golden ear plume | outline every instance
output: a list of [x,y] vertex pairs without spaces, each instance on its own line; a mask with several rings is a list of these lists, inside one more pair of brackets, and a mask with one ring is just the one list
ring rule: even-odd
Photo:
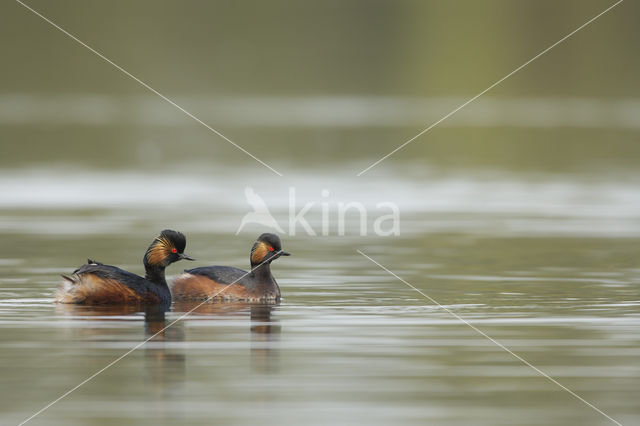
[[255,264],[259,263],[266,257],[268,250],[267,244],[263,243],[265,242],[259,242],[255,248],[252,253],[251,260],[252,263]]
[[170,254],[173,247],[172,243],[164,236],[161,236],[156,239],[147,252],[147,260],[149,264],[162,264]]

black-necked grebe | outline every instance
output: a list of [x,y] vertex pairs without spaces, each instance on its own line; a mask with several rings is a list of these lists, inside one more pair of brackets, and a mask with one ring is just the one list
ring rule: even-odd
[[260,236],[253,245],[250,256],[251,268],[249,272],[237,268],[225,266],[217,266],[201,267],[187,270],[175,280],[171,290],[174,300],[239,300],[260,302],[279,300],[281,295],[279,287],[271,272],[270,266],[271,262],[281,256],[290,256],[288,252],[282,251],[280,238],[276,234],[265,233]]
[[87,264],[80,267],[70,276],[63,275],[64,280],[56,292],[56,302],[61,303],[88,304],[169,304],[171,300],[171,295],[165,277],[165,268],[172,263],[182,259],[195,260],[184,254],[186,239],[182,233],[171,230],[164,230],[154,240],[145,253],[143,262],[145,267],[146,274],[144,278],[116,267],[89,260]]

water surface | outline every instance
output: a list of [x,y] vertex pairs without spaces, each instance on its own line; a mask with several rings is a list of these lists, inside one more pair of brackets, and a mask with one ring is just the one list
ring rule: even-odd
[[[447,311],[455,313],[624,425],[640,424],[640,159],[639,2],[624,2],[362,176],[356,174],[611,5],[614,0],[564,1],[387,1],[101,2],[28,0],[29,5],[283,174],[281,178],[15,2],[0,2],[0,375],[0,424],[18,424],[153,335],[152,339],[30,421],[29,425],[375,425],[610,425],[614,423],[512,356]],[[159,230],[172,227],[188,235],[187,252],[198,259],[195,265],[221,264],[247,268],[250,245],[265,227],[251,223],[235,234],[249,208],[244,194],[248,187],[262,198],[279,224],[285,249],[294,255],[273,265],[284,298],[278,306],[214,305],[175,305],[167,312],[54,305],[53,293],[62,273],[69,274],[88,257],[140,273],[142,253]],[[384,201],[396,205],[400,213],[399,235],[377,236],[374,227]],[[366,221],[351,209],[340,232],[339,203],[359,203],[367,213]],[[428,299],[356,252],[362,251],[426,294]],[[308,230],[288,219],[309,203]],[[193,264],[178,263],[167,269],[171,277]]]
[[[283,244],[294,256],[277,260],[273,268],[284,295],[280,305],[206,304],[196,310],[32,420],[29,424],[248,424],[426,424],[462,425],[609,424],[602,416],[356,252],[363,251],[444,306],[494,338],[623,424],[632,424],[638,419],[640,270],[637,261],[640,226],[640,193],[632,186],[564,177],[521,180],[516,176],[489,175],[434,177],[418,189],[414,181],[390,175],[338,185],[335,177],[295,175],[298,205],[321,200],[320,188],[330,189],[330,203],[353,199],[372,207],[378,201],[394,201],[402,211],[400,236],[359,235],[357,216],[352,214],[347,234],[309,236],[299,227],[295,236],[283,235]],[[232,234],[249,207],[243,202],[243,179],[227,186],[209,185],[218,176],[192,174],[173,179],[154,174],[112,175],[102,173],[53,171],[0,178],[5,193],[0,224],[4,238],[0,263],[3,397],[0,404],[3,424],[16,424],[194,307],[176,303],[166,315],[123,308],[87,308],[53,304],[52,294],[61,273],[68,273],[90,256],[140,273],[143,250],[157,231],[169,225],[188,234],[187,252],[198,258],[197,265],[216,263],[247,267],[250,243],[264,228],[251,224],[237,236]],[[268,199],[273,213],[285,228],[289,201],[287,187],[272,187],[268,178],[254,189]],[[168,205],[140,190],[153,181],[177,186],[191,182],[179,195],[181,202]],[[308,221],[320,235],[321,211],[312,209]],[[382,194],[376,188],[384,180],[401,190]],[[178,263],[168,269],[170,275],[178,274],[186,265]],[[179,203],[201,207],[182,211]],[[90,196],[99,187],[101,197]]]

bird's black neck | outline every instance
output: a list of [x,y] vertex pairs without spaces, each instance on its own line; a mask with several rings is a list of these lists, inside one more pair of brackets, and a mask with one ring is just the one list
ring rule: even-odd
[[168,287],[165,276],[165,267],[160,265],[149,264],[145,259],[144,265],[146,274],[145,273],[145,278],[149,281],[153,282],[153,283],[164,287]]
[[264,262],[266,263],[251,264],[251,275],[259,282],[267,282],[273,279],[271,272],[270,266],[270,262]]
[[257,293],[269,295],[269,297],[280,298],[280,291],[277,283],[271,272],[270,262],[256,265],[252,265],[252,270],[251,275],[253,279],[252,287]]

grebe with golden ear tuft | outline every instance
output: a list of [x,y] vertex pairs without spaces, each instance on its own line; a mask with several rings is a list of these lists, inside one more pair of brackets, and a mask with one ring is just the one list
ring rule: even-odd
[[192,301],[197,300],[233,300],[253,302],[261,302],[278,301],[281,295],[279,287],[271,272],[270,266],[272,261],[282,256],[287,256],[291,254],[282,250],[280,238],[276,234],[266,233],[259,236],[252,248],[250,258],[251,268],[248,272],[237,268],[226,266],[213,266],[203,267],[187,270],[175,280],[171,290],[174,300]]
[[151,244],[145,253],[143,261],[146,273],[144,278],[135,274],[110,265],[106,265],[89,259],[88,263],[75,270],[71,276],[63,275],[63,280],[56,293],[56,302],[63,303],[96,305],[101,304],[171,304],[171,295],[165,277],[165,268],[172,263],[183,259],[195,260],[185,254],[186,238],[182,233],[171,230],[164,230]]

